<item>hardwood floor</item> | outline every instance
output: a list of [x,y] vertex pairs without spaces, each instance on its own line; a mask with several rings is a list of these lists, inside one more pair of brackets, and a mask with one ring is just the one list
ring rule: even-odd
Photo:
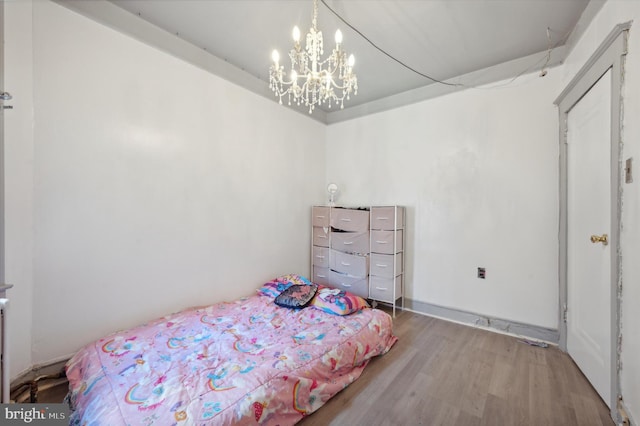
[[[400,338],[388,354],[373,359],[360,378],[329,401],[323,407],[299,423],[304,426],[323,425],[441,425],[464,426],[487,425],[494,426],[513,425],[521,426],[556,425],[561,426],[614,425],[606,406],[570,358],[555,347],[543,348],[530,346],[520,342],[516,338],[408,312],[400,312],[394,322],[394,333]],[[61,402],[66,392],[66,385],[41,392],[38,402]]]
[[608,408],[570,358],[555,347],[543,348],[527,345],[516,338],[408,312],[400,312],[394,322],[394,332],[400,339],[388,354],[372,360],[359,379],[330,400],[320,409],[299,423],[306,426],[317,425],[457,425],[463,426],[484,425],[532,425],[613,425]]

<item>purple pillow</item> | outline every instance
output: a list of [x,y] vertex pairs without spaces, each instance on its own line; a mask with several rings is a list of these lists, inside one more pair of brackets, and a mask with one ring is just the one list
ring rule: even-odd
[[310,280],[303,276],[296,274],[289,274],[287,275],[279,276],[270,281],[266,283],[258,290],[258,294],[274,298],[276,297],[285,290],[289,287],[296,284],[302,284],[311,285],[312,283]]
[[320,285],[316,296],[311,303],[313,307],[332,314],[344,316],[368,307],[369,306],[366,300],[349,292]]

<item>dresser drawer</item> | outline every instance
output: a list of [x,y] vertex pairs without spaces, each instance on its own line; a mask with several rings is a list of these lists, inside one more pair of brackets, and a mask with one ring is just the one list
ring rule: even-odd
[[312,227],[329,227],[330,223],[329,219],[330,211],[330,207],[314,206],[312,209]]
[[[387,206],[389,207],[371,207],[371,229],[378,230],[389,230],[400,229],[404,227],[404,207]],[[397,218],[396,215],[396,210],[397,212]]]
[[395,253],[402,251],[402,243],[403,233],[401,229],[397,231],[371,231],[371,252],[386,254],[394,254],[394,233],[395,235]]
[[312,251],[312,264],[316,266],[327,268],[329,267],[329,248],[325,247],[313,246]]
[[402,267],[402,259],[403,253],[399,253],[395,255],[389,254],[384,254],[372,253],[370,260],[371,265],[370,270],[371,275],[374,275],[385,278],[394,278],[394,257],[395,259],[395,276],[403,272]]
[[[402,296],[402,287],[401,287],[403,275],[400,275],[394,278],[396,279],[378,277],[376,276],[370,276],[370,287],[369,291],[371,299],[390,303],[394,303],[396,299]],[[395,287],[395,299],[394,296],[394,285]]]
[[368,278],[352,277],[332,271],[329,271],[330,277],[329,285],[338,289],[347,291],[361,297],[365,298],[369,298]]
[[369,254],[369,232],[331,232],[331,248],[342,252],[366,254]]
[[366,277],[368,274],[368,256],[365,256],[350,254],[335,250],[330,250],[330,261],[329,265],[332,270],[354,276],[361,277]]
[[363,210],[339,208],[334,208],[331,212],[330,224],[333,228],[345,231],[367,231],[369,228],[369,210]]
[[314,246],[329,247],[329,229],[321,227],[313,227],[312,234],[313,232],[312,239],[312,243]]
[[313,265],[313,269],[312,278],[312,282],[318,284],[329,285],[331,284],[330,279],[330,272],[329,268],[325,268]]

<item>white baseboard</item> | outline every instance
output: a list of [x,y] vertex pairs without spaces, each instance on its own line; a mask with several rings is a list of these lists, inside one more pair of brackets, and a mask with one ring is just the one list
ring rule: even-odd
[[553,329],[497,318],[475,313],[414,300],[410,299],[405,299],[405,310],[462,324],[517,337],[522,337],[538,341],[543,341],[549,344],[558,345],[559,341],[559,330]]

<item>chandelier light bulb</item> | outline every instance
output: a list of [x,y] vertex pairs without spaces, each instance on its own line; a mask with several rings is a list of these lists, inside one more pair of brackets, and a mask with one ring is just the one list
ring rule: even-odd
[[273,50],[272,55],[271,54],[272,59],[275,64],[278,64],[280,56],[277,50]]
[[300,40],[300,29],[296,26],[294,26],[292,34],[294,40],[297,44]]
[[343,37],[342,32],[338,29],[335,34],[335,41],[337,45],[341,44],[343,39]]
[[355,58],[353,54],[351,54],[348,59],[348,63],[349,67],[353,67],[355,63]]
[[292,82],[295,82],[297,79],[297,74],[295,70],[292,70],[291,73],[291,78]]

